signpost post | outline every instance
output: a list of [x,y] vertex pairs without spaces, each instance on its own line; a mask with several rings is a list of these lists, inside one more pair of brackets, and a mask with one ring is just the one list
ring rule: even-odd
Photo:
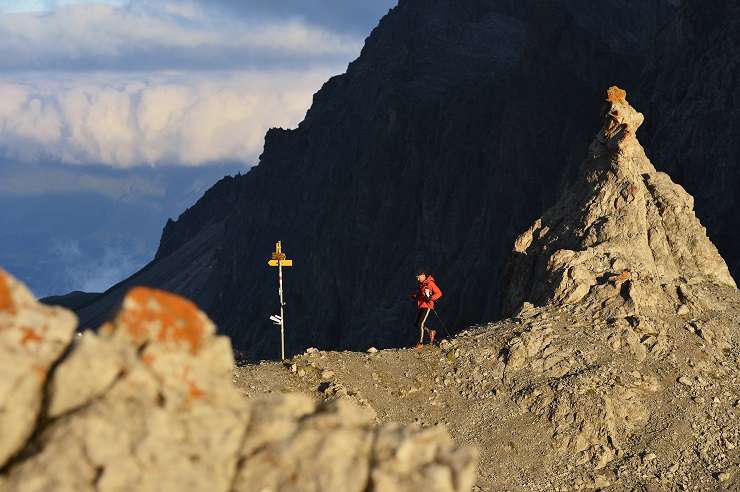
[[283,290],[283,286],[282,267],[285,266],[287,267],[292,266],[292,260],[286,259],[286,255],[281,251],[281,243],[279,240],[276,244],[275,250],[272,254],[272,259],[268,263],[269,266],[277,266],[279,274],[279,290],[280,312],[280,316],[271,316],[270,319],[276,324],[280,324],[281,328],[281,352],[282,360],[285,360],[284,339],[284,313]]

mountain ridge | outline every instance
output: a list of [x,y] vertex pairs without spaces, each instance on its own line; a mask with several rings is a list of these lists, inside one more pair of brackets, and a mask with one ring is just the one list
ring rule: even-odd
[[[310,345],[333,350],[402,346],[410,344],[412,307],[401,301],[413,286],[412,269],[421,262],[439,279],[444,295],[438,311],[451,331],[499,317],[504,296],[506,263],[513,240],[573,182],[582,157],[577,149],[587,147],[597,127],[588,108],[598,104],[605,85],[636,86],[651,50],[643,42],[654,38],[676,9],[672,2],[657,2],[637,18],[629,16],[639,2],[623,1],[609,7],[609,23],[589,9],[578,11],[579,2],[527,2],[515,5],[499,1],[437,2],[426,10],[415,1],[403,1],[387,15],[369,37],[361,55],[343,75],[332,77],[316,95],[304,121],[294,130],[268,130],[260,164],[246,174],[221,183],[222,204],[215,190],[166,228],[157,258],[146,274],[134,276],[94,305],[79,311],[84,324],[93,326],[104,318],[104,305],[114,306],[127,287],[139,282],[185,294],[206,311],[239,350],[248,350],[254,359],[277,357],[279,349],[267,318],[277,310],[276,273],[264,265],[278,239],[295,266],[285,271],[287,353],[298,353]],[[185,247],[193,232],[216,221],[222,231],[200,256],[180,261],[174,246]],[[172,265],[198,264],[190,274],[165,271],[162,261],[167,255]],[[197,244],[206,240],[203,231],[192,236]],[[483,64],[483,48],[495,48]]]

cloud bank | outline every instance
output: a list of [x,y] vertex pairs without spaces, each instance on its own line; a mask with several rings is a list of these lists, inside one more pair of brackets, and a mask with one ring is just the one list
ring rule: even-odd
[[[71,285],[84,292],[103,292],[119,281],[137,272],[143,263],[153,255],[154,251],[138,251],[129,244],[118,244],[106,245],[98,252],[87,250],[80,242],[67,238],[59,237],[52,243],[51,255],[64,265],[64,270]],[[43,293],[40,297],[45,297],[48,293]]]
[[332,73],[328,68],[308,72],[300,71],[197,73],[161,73],[137,77],[127,74],[56,74],[54,79],[0,75],[0,152],[6,157],[23,161],[54,160],[72,164],[100,163],[118,167],[164,164],[197,165],[213,161],[238,160],[254,164],[261,150],[265,133],[269,127],[293,127],[304,117],[313,94]]
[[277,12],[258,9],[239,10],[241,15],[234,15],[219,2],[137,0],[120,5],[92,2],[56,6],[44,12],[5,13],[0,16],[0,70],[125,70],[242,69],[269,62],[280,65],[290,63],[299,66],[318,61],[335,65],[360,52],[363,37],[332,31],[318,25],[309,24],[301,16],[276,17]]
[[[302,120],[314,94],[328,78],[344,71],[360,50],[365,36],[387,9],[379,2],[375,19],[366,19],[367,31],[359,35],[358,22],[349,23],[351,8],[367,2],[351,0],[338,9],[326,2],[278,0],[271,2],[186,0],[182,1],[148,0],[82,2],[62,1],[4,2],[0,6],[0,116],[0,157],[27,162],[51,160],[72,164],[101,164],[119,167],[168,164],[192,166],[235,159],[254,166],[261,151],[265,132],[271,127],[294,127]],[[324,20],[330,24],[317,24],[329,11]]]

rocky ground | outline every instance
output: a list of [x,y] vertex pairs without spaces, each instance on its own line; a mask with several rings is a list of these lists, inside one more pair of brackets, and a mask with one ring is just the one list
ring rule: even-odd
[[[623,320],[610,323],[579,312],[578,308],[551,310],[527,308],[511,319],[474,327],[417,351],[409,349],[370,350],[366,353],[310,350],[289,360],[237,365],[232,374],[233,383],[248,397],[266,393],[304,393],[318,402],[343,398],[373,410],[379,423],[391,421],[425,427],[444,426],[457,444],[475,446],[480,450],[477,490],[506,491],[535,491],[607,490],[611,491],[736,490],[740,487],[740,374],[739,357],[740,295],[732,288],[704,286],[724,309],[695,317],[685,311],[657,321],[639,317],[623,326]],[[517,346],[529,350],[518,363]],[[728,339],[718,340],[718,333],[730,333]]]

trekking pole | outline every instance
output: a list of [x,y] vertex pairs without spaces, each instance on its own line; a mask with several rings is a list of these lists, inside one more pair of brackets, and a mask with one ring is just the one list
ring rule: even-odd
[[432,306],[432,311],[434,312],[443,328],[447,334],[450,338],[452,337],[446,328],[440,317],[434,308]]

